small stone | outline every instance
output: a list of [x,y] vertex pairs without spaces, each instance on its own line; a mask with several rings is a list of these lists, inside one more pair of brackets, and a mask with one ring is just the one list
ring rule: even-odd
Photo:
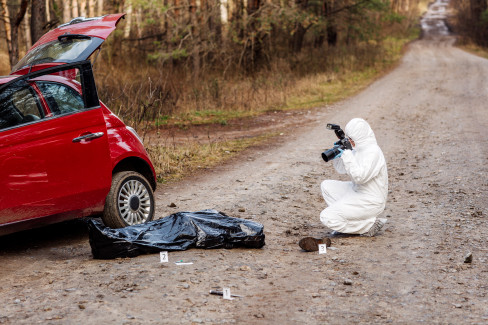
[[343,283],[345,285],[352,285],[353,281],[352,283],[352,280],[348,279],[345,279]]
[[189,289],[190,285],[186,283],[182,285],[182,288],[187,289]]
[[268,276],[266,272],[263,273],[257,276],[259,277],[256,278],[261,279],[266,279]]
[[462,305],[460,304],[454,304],[452,305],[456,308],[462,308]]
[[245,208],[239,208],[238,211],[241,212],[245,212],[246,211]]
[[256,318],[264,318],[264,314],[260,313],[258,314],[257,314],[252,315]]
[[245,265],[244,265],[240,267],[240,270],[243,271],[251,271],[251,268],[249,266]]
[[176,204],[172,202],[172,203],[169,204],[168,207],[171,207],[174,208],[178,206]]
[[472,263],[473,257],[471,252],[467,252],[469,253],[464,257],[464,263]]
[[84,310],[86,308],[83,304],[79,304],[78,306],[80,310]]
[[18,304],[22,301],[19,299],[15,299],[14,302],[16,304]]

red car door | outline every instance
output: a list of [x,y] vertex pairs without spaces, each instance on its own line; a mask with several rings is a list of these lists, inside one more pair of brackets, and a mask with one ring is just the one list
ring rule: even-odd
[[[44,74],[60,74],[64,71],[77,71],[83,81],[77,90],[72,87],[76,81],[53,75],[43,77],[43,72],[38,72],[22,77],[17,81],[0,90],[0,224],[5,224],[48,216],[56,221],[77,216],[88,215],[95,211],[102,211],[105,199],[111,184],[111,162],[105,120],[96,95],[90,63],[86,61],[81,65],[69,64],[64,68],[46,69]],[[8,118],[14,114],[16,118]]]

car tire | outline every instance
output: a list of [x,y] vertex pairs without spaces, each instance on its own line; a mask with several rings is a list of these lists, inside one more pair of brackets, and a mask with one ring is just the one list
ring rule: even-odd
[[132,225],[144,223],[153,220],[155,207],[154,196],[151,186],[144,176],[134,171],[124,171],[113,174],[111,188],[107,196],[104,211],[102,218],[105,225],[111,228],[120,228]]

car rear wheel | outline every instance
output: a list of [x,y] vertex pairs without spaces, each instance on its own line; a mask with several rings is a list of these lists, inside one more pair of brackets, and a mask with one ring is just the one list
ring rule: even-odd
[[113,175],[111,188],[107,196],[104,211],[102,218],[105,225],[112,228],[120,228],[132,225],[144,223],[153,220],[154,216],[154,195],[151,186],[144,176],[136,172],[130,171],[123,171]]

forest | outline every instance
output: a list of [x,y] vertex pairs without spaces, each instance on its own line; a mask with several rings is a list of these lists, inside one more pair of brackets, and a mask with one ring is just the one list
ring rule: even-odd
[[[366,82],[392,66],[401,55],[404,44],[419,36],[419,17],[429,4],[424,0],[139,0],[0,0],[0,74],[8,74],[10,69],[45,32],[76,17],[93,17],[111,13],[126,13],[125,19],[120,22],[117,29],[104,44],[100,55],[92,59],[100,98],[127,123],[143,133],[162,127],[213,123],[226,124],[229,119],[250,117],[267,111],[313,107],[330,103],[345,97]],[[452,24],[466,40],[485,46],[488,17],[486,1],[474,0],[451,0],[456,12]],[[168,173],[162,163],[158,163],[160,175]],[[153,157],[161,157],[159,146]]]

